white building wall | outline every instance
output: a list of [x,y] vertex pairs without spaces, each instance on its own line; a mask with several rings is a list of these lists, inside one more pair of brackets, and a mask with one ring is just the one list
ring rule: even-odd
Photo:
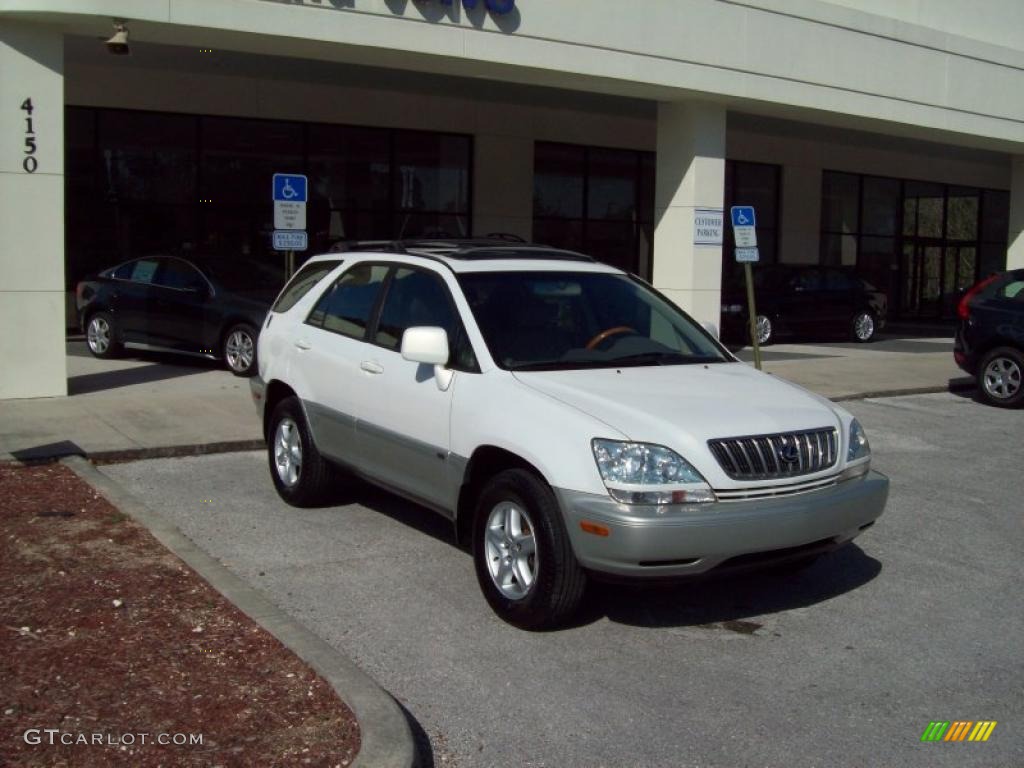
[[[0,136],[3,146],[0,158],[0,354],[0,399],[66,395],[64,331],[64,297],[63,36],[29,25],[3,23],[0,27]],[[31,115],[19,107],[29,98],[33,108]],[[27,154],[34,143],[36,152]]]

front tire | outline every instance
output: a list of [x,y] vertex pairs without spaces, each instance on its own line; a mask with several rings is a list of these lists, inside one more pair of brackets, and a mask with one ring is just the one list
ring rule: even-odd
[[877,324],[874,315],[869,311],[862,311],[857,314],[851,322],[851,327],[850,331],[852,339],[856,342],[861,343],[867,343],[873,340],[875,336],[877,328]]
[[222,358],[227,367],[235,376],[246,377],[253,375],[256,370],[257,353],[256,348],[258,333],[250,324],[239,324],[232,327],[224,337]]
[[556,499],[549,486],[535,474],[523,469],[511,469],[500,472],[487,482],[478,499],[474,520],[473,553],[478,582],[488,602],[501,619],[517,627],[534,630],[555,626],[563,622],[577,610],[585,591],[586,577],[573,552]]
[[111,359],[117,357],[123,349],[118,338],[119,334],[114,316],[107,312],[98,312],[91,317],[87,325],[86,332],[87,345],[92,355],[100,359]]
[[313,440],[299,400],[293,396],[283,400],[274,408],[268,425],[267,436],[268,458],[270,473],[279,496],[287,503],[296,507],[310,507],[321,503],[326,496],[330,485],[330,466],[321,456]]
[[1021,351],[1011,347],[999,347],[986,354],[979,367],[978,379],[979,389],[984,400],[994,406],[1008,408],[1020,406],[1024,399],[1024,355]]

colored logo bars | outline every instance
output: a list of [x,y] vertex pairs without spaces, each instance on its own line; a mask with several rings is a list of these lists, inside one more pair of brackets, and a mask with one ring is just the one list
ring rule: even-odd
[[961,742],[965,741],[976,742],[988,741],[998,721],[942,721],[932,721],[928,725],[921,736],[921,742]]

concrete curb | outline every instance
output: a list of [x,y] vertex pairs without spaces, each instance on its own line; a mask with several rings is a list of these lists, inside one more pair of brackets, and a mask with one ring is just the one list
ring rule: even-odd
[[974,380],[967,382],[951,382],[945,386],[910,388],[899,388],[873,391],[836,396],[829,399],[835,402],[869,399],[874,398],[908,396],[923,394],[944,393],[954,393],[970,391],[978,388]]
[[356,716],[360,728],[361,748],[351,768],[412,768],[416,763],[416,752],[410,727],[398,704],[373,680],[349,659],[281,610],[201,549],[178,529],[134,497],[118,483],[103,473],[80,455],[62,458],[63,463],[119,509],[145,527],[162,544],[192,568],[226,598],[318,672],[331,686]]

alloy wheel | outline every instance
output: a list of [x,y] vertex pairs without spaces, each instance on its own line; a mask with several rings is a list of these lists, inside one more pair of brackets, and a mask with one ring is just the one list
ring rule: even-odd
[[275,431],[274,444],[274,452],[275,466],[279,479],[286,487],[291,488],[298,483],[302,466],[302,449],[300,433],[296,422],[290,418],[284,418],[279,423]]
[[106,353],[110,346],[111,340],[111,333],[109,324],[104,317],[94,317],[90,322],[87,329],[87,342],[92,352],[98,355],[102,355]]
[[755,330],[758,342],[761,345],[768,343],[772,336],[772,324],[770,319],[766,316],[762,315],[757,315],[755,323]]
[[228,337],[225,347],[225,357],[230,368],[236,372],[247,372],[252,365],[254,357],[254,342],[250,334],[243,330],[235,330]]
[[1022,373],[1021,368],[1016,361],[1006,357],[996,357],[989,362],[982,375],[982,384],[987,394],[997,400],[1007,400],[1015,396],[1020,390],[1022,383]]
[[537,580],[538,565],[534,527],[526,511],[515,502],[505,501],[496,505],[489,514],[485,534],[485,551],[487,567],[494,584],[506,599],[517,601],[525,598]]
[[875,325],[874,320],[871,314],[867,312],[863,312],[854,320],[854,332],[858,341],[867,341],[873,337],[875,330]]

